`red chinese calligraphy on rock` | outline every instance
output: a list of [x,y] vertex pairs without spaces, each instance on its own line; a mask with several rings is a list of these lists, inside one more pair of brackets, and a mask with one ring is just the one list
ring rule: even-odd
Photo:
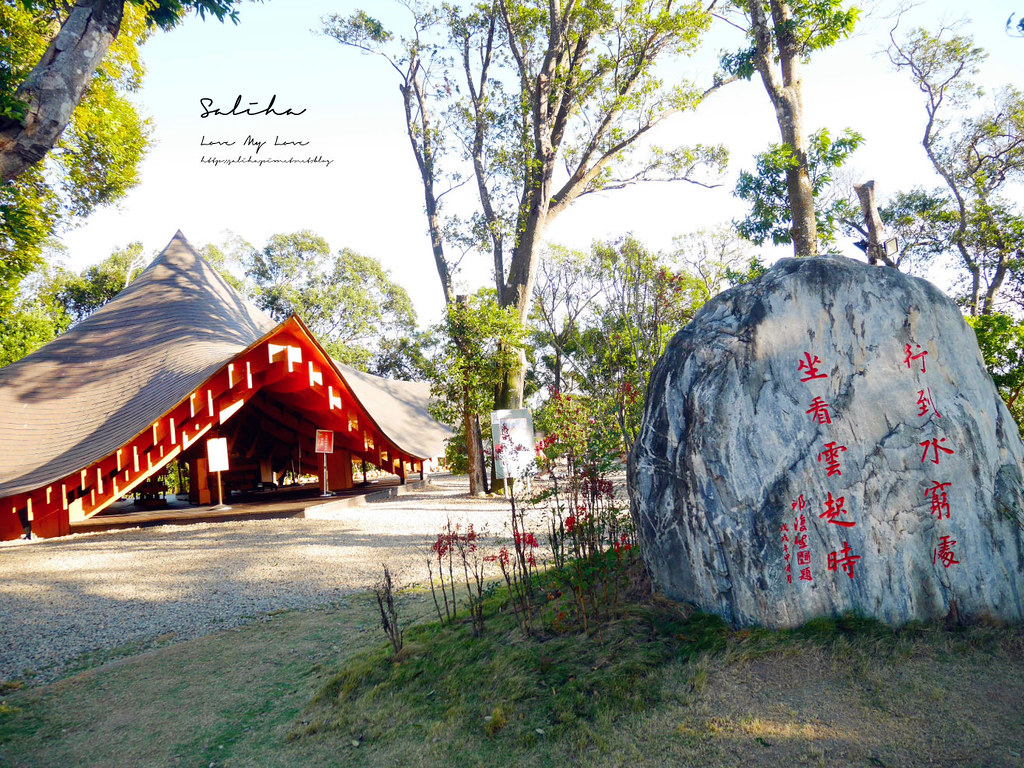
[[821,373],[818,368],[821,364],[821,359],[817,356],[811,356],[809,352],[804,352],[804,359],[798,362],[798,371],[807,374],[804,378],[800,379],[801,383],[816,379],[827,378],[827,374]]
[[959,564],[959,561],[955,559],[955,554],[952,548],[957,542],[956,540],[950,540],[950,536],[941,536],[939,546],[933,550],[933,565],[941,562],[947,570],[952,564]]
[[950,509],[945,489],[953,484],[949,482],[941,483],[937,481],[933,481],[934,485],[924,490],[924,495],[927,500],[930,496],[930,512],[932,516],[936,516],[940,519],[950,517]]
[[783,551],[783,558],[785,562],[785,572],[788,585],[793,583],[791,556],[789,544],[790,540],[789,535],[789,528],[787,524],[781,526],[781,535]]
[[797,566],[801,568],[800,577],[800,581],[813,581],[810,568],[811,564],[811,553],[809,548],[806,519],[805,515],[799,514],[794,520],[793,528],[794,534],[794,544],[796,548],[796,558]]
[[848,543],[844,540],[842,549],[838,552],[834,551],[828,554],[828,570],[834,572],[841,568],[848,575],[851,580],[854,578],[854,565],[856,561],[860,559],[860,556],[850,554],[851,550]]
[[795,511],[801,511],[806,508],[807,504],[802,493],[797,499],[792,501],[792,509]]
[[934,438],[919,443],[924,449],[920,463],[924,463],[927,459],[930,450],[933,454],[932,463],[938,465],[940,462],[940,452],[950,455],[954,454],[954,450],[943,446],[940,444],[946,442],[946,438]]
[[822,450],[817,457],[817,461],[820,463],[824,461],[826,465],[827,476],[842,475],[839,459],[839,454],[846,451],[847,447],[834,442],[830,442],[825,444]]
[[818,424],[831,424],[832,420],[829,411],[831,406],[819,397],[815,397],[811,404],[811,406],[805,413],[811,415],[811,419]]
[[928,351],[922,349],[921,345],[915,343],[915,350],[922,350],[916,354],[912,354],[911,346],[909,343],[905,345],[905,358],[904,362],[910,370],[912,367],[911,363],[915,360],[920,360],[921,368],[921,373],[926,373],[926,365],[924,357],[928,355]]
[[847,511],[844,506],[845,501],[845,497],[834,498],[829,490],[827,499],[824,505],[826,510],[818,516],[824,519],[828,523],[843,527],[853,527],[856,523],[852,521],[840,519],[839,515],[845,515]]
[[918,392],[919,397],[917,401],[918,411],[918,416],[925,416],[933,412],[938,419],[942,417],[935,406],[930,387]]

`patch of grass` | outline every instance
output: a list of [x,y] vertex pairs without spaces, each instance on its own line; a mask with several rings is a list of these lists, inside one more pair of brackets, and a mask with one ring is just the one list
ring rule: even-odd
[[[1024,629],[985,621],[970,626],[914,625],[895,630],[855,617],[838,617],[786,632],[727,629],[721,621],[656,599],[631,603],[594,635],[542,633],[526,640],[498,593],[488,606],[484,637],[474,642],[470,624],[412,626],[402,651],[394,655],[378,625],[377,606],[371,595],[353,596],[338,610],[268,615],[248,626],[122,658],[49,685],[7,689],[0,699],[0,766],[210,765],[223,766],[486,766],[502,764],[722,768],[739,765],[752,768],[807,765],[1024,765],[1020,734],[1024,732]],[[410,594],[402,609],[409,624],[434,612],[429,594]]]
[[[627,605],[595,635],[540,633],[526,639],[520,631],[502,590],[488,603],[485,636],[474,640],[469,622],[411,627],[403,653],[394,656],[384,644],[354,657],[322,687],[289,738],[294,742],[337,745],[343,764],[384,765],[418,757],[432,766],[450,761],[486,765],[516,754],[543,764],[604,758],[600,762],[632,761],[649,737],[634,732],[663,711],[680,710],[686,714],[670,726],[659,724],[658,740],[668,738],[688,760],[703,755],[693,765],[730,765],[718,748],[743,743],[766,757],[750,763],[769,765],[777,752],[815,762],[836,744],[854,738],[848,723],[834,724],[802,711],[823,706],[815,696],[796,691],[791,710],[744,712],[736,701],[718,712],[701,711],[700,701],[722,698],[721,679],[746,668],[754,670],[805,667],[809,657],[822,659],[817,678],[847,697],[841,705],[874,723],[880,716],[897,725],[924,706],[948,708],[951,681],[940,679],[966,657],[1019,655],[1023,632],[979,623],[969,627],[915,624],[898,629],[855,614],[815,620],[793,631],[729,630],[720,619],[656,599]],[[792,679],[802,691],[812,686],[807,669]],[[917,670],[907,677],[894,673],[906,661]],[[787,686],[770,675],[764,687]]]
[[695,658],[724,650],[729,632],[719,617],[688,613],[676,604],[648,604],[624,606],[613,620],[604,622],[598,634],[586,635],[539,632],[526,639],[519,629],[503,589],[485,605],[487,620],[484,637],[474,639],[469,622],[409,628],[405,648],[396,657],[384,645],[354,658],[318,692],[305,718],[309,723],[293,732],[291,739],[313,736],[384,746],[423,739],[424,733],[441,753],[471,745],[484,761],[513,749],[529,749],[540,742],[572,743],[583,730],[592,739],[602,724],[622,713],[638,713],[659,702],[662,689],[658,673],[666,661]]
[[[18,711],[0,715],[0,767],[144,765],[245,765],[249,766],[332,765],[327,755],[308,760],[304,755],[279,755],[299,714],[325,680],[325,667],[334,668],[351,653],[376,645],[381,637],[374,628],[376,606],[370,595],[352,596],[336,609],[266,615],[252,624],[198,639],[166,645],[129,658],[118,658],[47,685],[23,688],[4,694],[7,704]],[[413,595],[408,606],[412,619],[426,613],[427,602]]]

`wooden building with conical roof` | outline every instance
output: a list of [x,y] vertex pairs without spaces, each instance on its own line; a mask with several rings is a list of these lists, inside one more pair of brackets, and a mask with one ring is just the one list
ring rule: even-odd
[[193,496],[202,504],[210,501],[205,474],[206,439],[226,437],[232,466],[275,477],[284,465],[313,475],[321,471],[321,458],[314,451],[316,429],[333,430],[336,450],[327,456],[328,478],[332,491],[352,486],[352,459],[361,459],[401,478],[423,471],[423,461],[440,455],[450,431],[427,415],[429,388],[425,383],[390,381],[334,362],[297,315],[279,323],[245,299],[193,250],[180,231],[145,271],[105,306],[38,351],[0,370],[0,540],[18,538],[29,525],[33,535],[48,537],[69,534],[71,522],[87,519],[157,475],[174,459],[189,462]]

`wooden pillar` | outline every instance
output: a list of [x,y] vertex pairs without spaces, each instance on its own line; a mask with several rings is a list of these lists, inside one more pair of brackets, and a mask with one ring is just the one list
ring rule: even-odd
[[352,457],[349,451],[337,448],[334,452],[327,455],[329,490],[333,491],[349,489],[353,487]]
[[203,457],[189,460],[190,485],[189,492],[189,500],[191,504],[206,505],[211,504],[211,493],[209,485],[209,475],[207,469],[207,459]]

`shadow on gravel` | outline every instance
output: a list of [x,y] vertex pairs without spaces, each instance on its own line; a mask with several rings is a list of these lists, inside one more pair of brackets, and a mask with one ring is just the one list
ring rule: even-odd
[[33,682],[56,679],[83,654],[116,654],[123,645],[147,645],[157,637],[193,638],[276,611],[331,606],[353,592],[371,589],[385,561],[403,584],[425,583],[430,544],[446,518],[463,523],[471,522],[491,536],[504,537],[504,508],[500,499],[474,499],[443,493],[426,493],[350,510],[352,520],[271,520],[175,525],[115,531],[34,542],[2,551],[4,578],[0,586],[0,681],[20,679]]

